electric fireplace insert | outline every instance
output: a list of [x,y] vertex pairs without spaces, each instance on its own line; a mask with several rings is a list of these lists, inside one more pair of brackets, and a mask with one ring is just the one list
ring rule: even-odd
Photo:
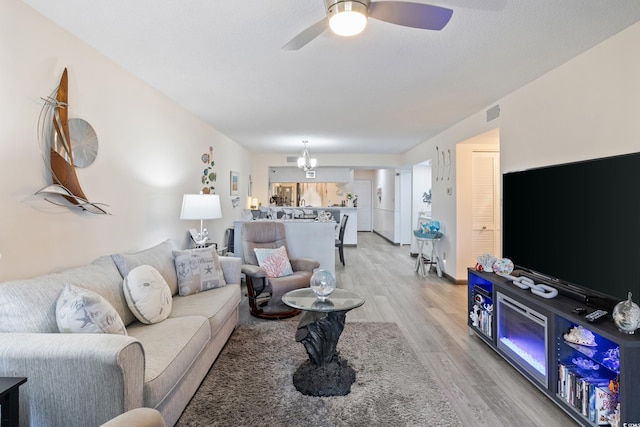
[[546,335],[547,337],[547,317],[497,291],[497,346],[517,368],[527,373],[532,378],[546,388],[548,384],[548,353]]

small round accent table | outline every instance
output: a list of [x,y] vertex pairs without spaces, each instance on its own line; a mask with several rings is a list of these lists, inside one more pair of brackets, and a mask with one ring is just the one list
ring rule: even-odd
[[315,396],[343,396],[349,394],[351,385],[355,380],[355,372],[335,349],[344,327],[347,312],[364,304],[365,299],[354,292],[342,289],[335,289],[331,295],[324,300],[319,299],[310,288],[292,290],[282,297],[282,301],[290,307],[304,311],[295,335],[296,341],[303,344],[310,359],[301,364],[294,374],[293,383],[297,390],[306,395]]

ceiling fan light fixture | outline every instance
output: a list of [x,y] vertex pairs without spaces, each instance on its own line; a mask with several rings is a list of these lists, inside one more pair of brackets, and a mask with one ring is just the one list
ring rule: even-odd
[[329,26],[334,33],[341,36],[351,36],[356,35],[363,31],[366,26],[368,14],[367,11],[369,2],[351,1],[338,1],[328,6],[327,12],[329,20]]

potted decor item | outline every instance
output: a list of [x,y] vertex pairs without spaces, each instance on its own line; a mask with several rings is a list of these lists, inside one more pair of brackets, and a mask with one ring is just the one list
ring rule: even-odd
[[635,330],[640,326],[640,307],[632,301],[632,293],[628,292],[628,299],[617,304],[614,308],[612,315],[614,322],[620,331],[627,334],[634,334]]

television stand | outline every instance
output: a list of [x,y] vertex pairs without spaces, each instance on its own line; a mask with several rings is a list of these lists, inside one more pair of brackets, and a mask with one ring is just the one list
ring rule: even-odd
[[605,310],[611,313],[616,304],[620,301],[602,296],[592,295],[577,287],[569,283],[563,282],[535,272],[524,270],[514,271],[514,275],[519,275],[531,278],[533,280],[553,287],[557,289],[558,293],[568,298],[586,305],[592,308]]
[[[579,306],[588,304],[561,294],[552,299],[545,299],[517,287],[510,281],[496,274],[468,269],[468,325],[470,334],[478,337],[516,369],[557,405],[583,426],[607,425],[608,418],[619,402],[620,408],[620,426],[640,422],[640,405],[636,404],[640,393],[640,335],[629,335],[620,333],[609,317],[597,323],[589,323],[584,316],[573,312]],[[587,338],[585,342],[576,342],[575,336]]]

